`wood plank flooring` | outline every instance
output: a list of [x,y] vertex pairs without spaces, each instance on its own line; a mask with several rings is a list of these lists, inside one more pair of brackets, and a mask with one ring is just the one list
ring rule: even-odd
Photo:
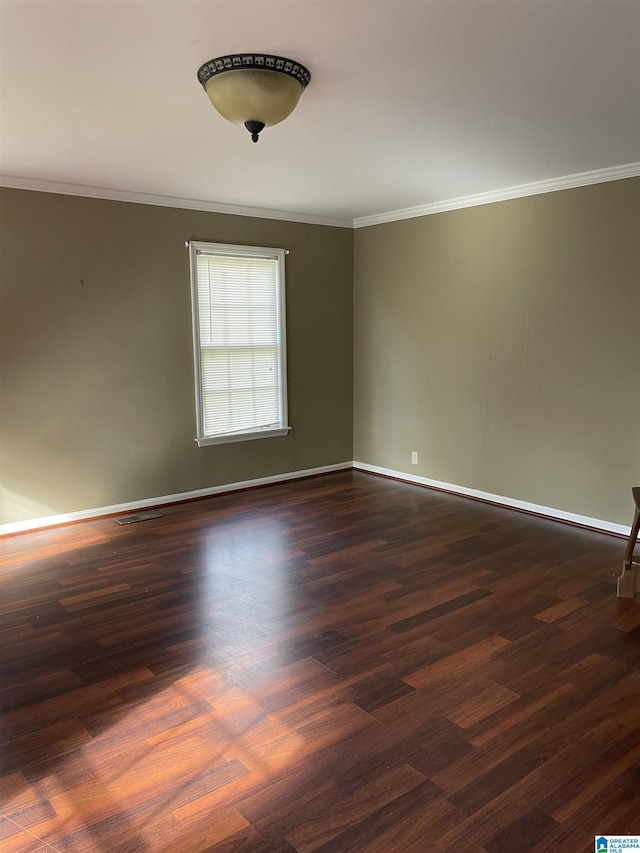
[[615,579],[625,547],[621,540],[359,472],[348,471],[163,509],[164,517],[121,528],[109,518],[0,540],[0,852],[5,853],[205,853],[527,853],[592,851],[594,834],[640,834],[640,605],[615,598]]

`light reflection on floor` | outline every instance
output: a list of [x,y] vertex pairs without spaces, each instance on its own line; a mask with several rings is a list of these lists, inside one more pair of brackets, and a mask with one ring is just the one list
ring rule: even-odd
[[282,627],[283,616],[290,611],[295,577],[288,571],[287,528],[282,522],[273,519],[257,520],[248,533],[247,522],[227,524],[211,531],[203,545],[205,552],[204,570],[199,588],[201,616],[207,637],[207,646],[224,661],[231,655],[241,657],[244,661],[259,660],[267,649],[270,657],[277,656],[277,650],[272,647],[272,638]]

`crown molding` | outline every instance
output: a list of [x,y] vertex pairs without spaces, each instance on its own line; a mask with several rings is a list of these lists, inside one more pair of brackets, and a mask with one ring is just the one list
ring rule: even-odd
[[640,161],[628,164],[575,174],[506,188],[417,206],[389,212],[356,218],[353,222],[353,228],[360,228],[381,224],[491,203],[594,184],[640,176]]
[[0,175],[0,187],[158,206],[232,215],[355,229],[523,197],[640,176],[640,161],[627,164],[539,181],[457,198],[352,219],[307,214],[283,210],[218,203],[202,200],[42,180],[16,176]]
[[0,175],[0,187],[107,200],[184,209],[239,216],[261,218],[308,224],[348,228],[353,228],[353,219],[322,216],[265,208],[225,204],[196,199],[159,195],[155,194],[34,179],[16,176]]

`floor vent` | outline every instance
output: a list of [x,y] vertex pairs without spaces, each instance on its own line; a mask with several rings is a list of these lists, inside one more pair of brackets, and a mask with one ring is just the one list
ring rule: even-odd
[[115,519],[116,523],[123,525],[127,525],[152,519],[164,517],[162,513],[155,511],[142,512],[142,513],[126,515]]

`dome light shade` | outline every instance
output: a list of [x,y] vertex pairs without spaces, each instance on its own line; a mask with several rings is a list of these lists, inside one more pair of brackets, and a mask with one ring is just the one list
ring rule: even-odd
[[258,142],[259,134],[264,127],[274,125],[282,121],[293,111],[301,95],[311,78],[310,71],[298,62],[282,57],[265,54],[233,54],[212,59],[199,68],[197,76],[215,108],[221,115],[232,123],[244,125],[251,134],[254,142]]

